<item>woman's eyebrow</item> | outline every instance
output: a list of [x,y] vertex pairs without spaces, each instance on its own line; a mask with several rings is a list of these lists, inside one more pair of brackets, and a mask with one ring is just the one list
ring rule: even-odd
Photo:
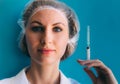
[[40,25],[42,25],[42,23],[38,21],[32,21],[31,24],[36,23]]
[[56,22],[58,23],[53,24],[53,26],[56,25],[60,24],[64,26],[65,26],[65,24],[61,22]]
[[[39,21],[32,21],[31,24],[37,23],[37,24],[41,25],[43,24]],[[54,23],[53,26],[60,24],[61,25],[65,26],[65,24],[61,22],[56,22],[58,23]]]

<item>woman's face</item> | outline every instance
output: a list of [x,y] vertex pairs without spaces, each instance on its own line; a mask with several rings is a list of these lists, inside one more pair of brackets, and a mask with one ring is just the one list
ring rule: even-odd
[[60,60],[63,55],[64,55],[69,38],[69,31],[67,18],[65,16],[61,11],[50,9],[45,9],[37,12],[30,18],[26,28],[26,32],[25,34],[26,40],[28,51],[31,57],[31,59],[32,61],[40,64],[44,64],[59,63]]

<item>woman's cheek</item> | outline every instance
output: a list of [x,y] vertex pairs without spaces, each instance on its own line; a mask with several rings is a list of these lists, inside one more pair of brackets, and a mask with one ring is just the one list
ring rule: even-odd
[[63,38],[58,38],[56,44],[57,42],[57,49],[61,55],[62,57],[64,55],[66,48],[66,47],[68,43],[68,39],[66,38],[67,39]]

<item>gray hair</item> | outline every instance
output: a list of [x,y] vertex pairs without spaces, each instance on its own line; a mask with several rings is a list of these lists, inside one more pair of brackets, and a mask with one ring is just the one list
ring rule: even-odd
[[27,47],[25,36],[25,29],[27,24],[29,20],[29,19],[34,12],[34,10],[38,8],[38,7],[47,6],[52,7],[63,12],[65,15],[68,21],[69,31],[69,41],[67,45],[66,50],[64,54],[61,59],[61,60],[65,59],[71,55],[74,51],[76,47],[79,35],[79,22],[75,13],[71,8],[67,6],[63,3],[55,0],[35,0],[33,1],[28,4],[27,5],[24,10],[22,16],[22,17],[19,21],[19,25],[21,26],[22,30],[19,37],[19,46],[22,51],[29,56],[29,53]]

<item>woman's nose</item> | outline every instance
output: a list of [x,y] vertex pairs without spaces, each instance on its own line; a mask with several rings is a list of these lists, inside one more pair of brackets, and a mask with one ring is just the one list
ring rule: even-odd
[[51,30],[46,30],[46,32],[45,30],[41,39],[41,43],[44,44],[51,44],[53,39],[53,35]]

